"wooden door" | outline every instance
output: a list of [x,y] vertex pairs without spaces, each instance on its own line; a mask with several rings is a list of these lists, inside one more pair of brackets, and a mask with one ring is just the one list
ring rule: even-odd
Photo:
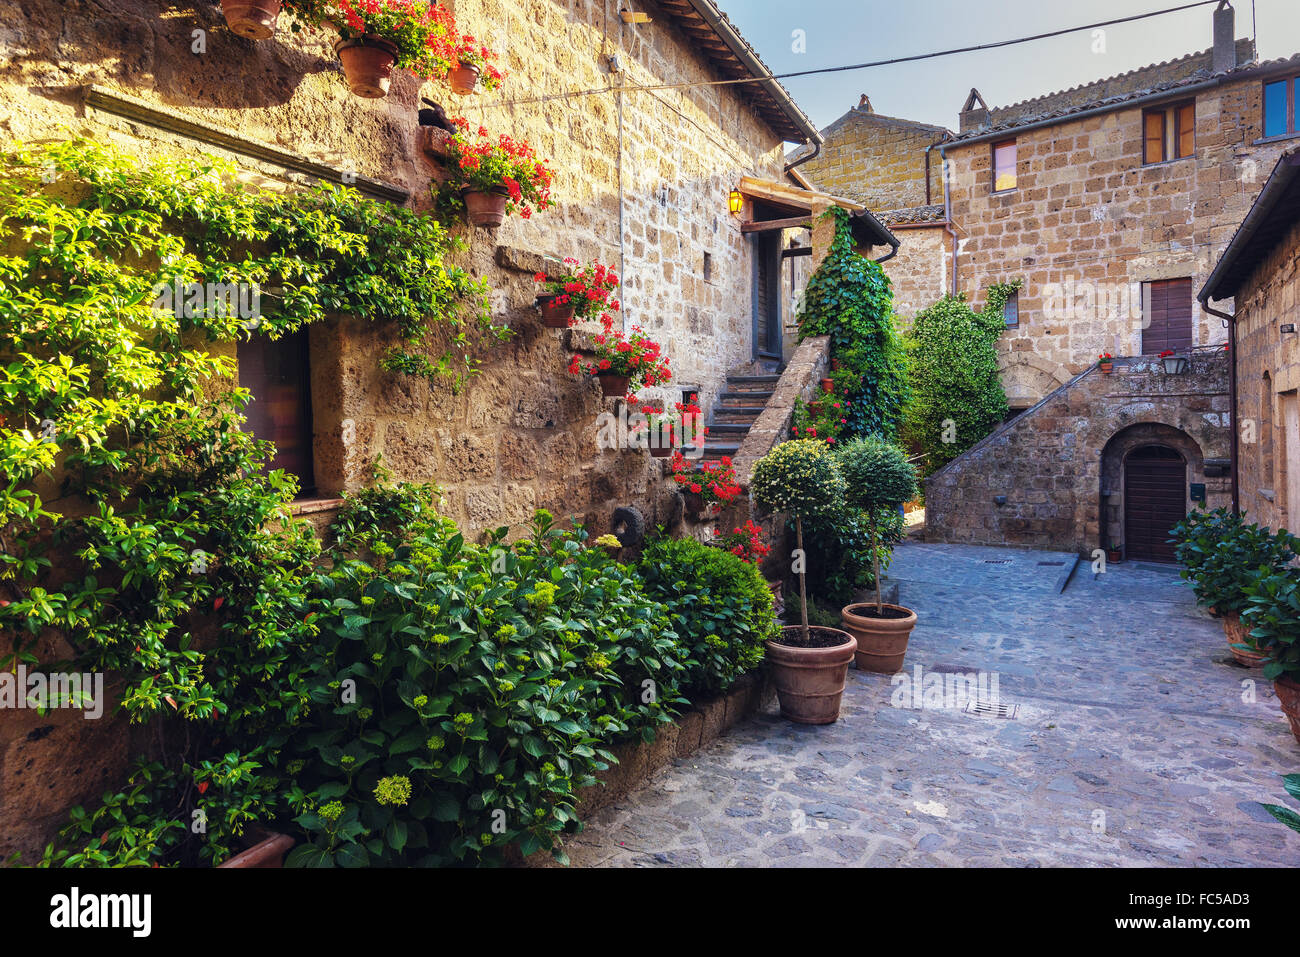
[[1175,562],[1173,547],[1168,541],[1171,528],[1186,516],[1186,465],[1181,455],[1172,449],[1154,445],[1139,448],[1130,453],[1125,464],[1124,510],[1125,514],[1125,554],[1128,559],[1162,562]]
[[754,249],[755,253],[754,310],[754,357],[780,357],[782,353],[782,339],[781,230],[756,233]]
[[1183,353],[1192,348],[1193,305],[1192,280],[1188,278],[1146,283],[1145,324],[1142,339],[1142,354],[1147,355],[1156,355],[1168,350],[1178,353]]
[[264,336],[255,336],[251,341],[238,343],[237,354],[240,386],[252,392],[253,400],[245,410],[246,420],[244,427],[259,439],[273,441],[276,452],[267,469],[282,469],[297,476],[300,481],[300,496],[315,491],[307,333],[305,329],[273,341]]

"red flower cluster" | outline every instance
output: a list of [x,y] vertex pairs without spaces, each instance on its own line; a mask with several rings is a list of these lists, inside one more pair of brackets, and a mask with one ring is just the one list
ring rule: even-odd
[[695,468],[690,468],[684,455],[678,450],[672,457],[671,466],[674,481],[680,486],[693,493],[701,494],[707,508],[731,504],[739,495],[741,490],[731,458],[724,456],[716,462],[700,460]]
[[772,549],[762,541],[762,529],[749,518],[743,527],[735,527],[731,533],[718,536],[720,543],[743,561],[757,565]]
[[550,189],[553,177],[552,171],[536,157],[535,150],[527,143],[502,133],[493,141],[486,128],[480,126],[471,134],[468,121],[458,117],[453,121],[462,130],[454,135],[449,144],[453,162],[449,187],[487,192],[504,189],[508,195],[507,212],[518,211],[523,218],[529,218],[534,208],[545,211],[551,204]]
[[[694,403],[686,404],[679,402],[674,404],[674,411],[668,413],[661,408],[649,408],[645,410],[645,421],[637,423],[631,431],[635,433],[645,430],[649,431],[651,437],[666,437],[671,445],[678,446],[679,431],[683,439],[690,437],[693,445],[700,448],[704,445],[708,429],[702,424],[703,418],[702,410]],[[689,423],[689,428],[684,428],[684,423]]]
[[600,318],[604,331],[595,337],[597,345],[596,358],[584,366],[580,356],[574,354],[567,370],[574,375],[585,373],[591,375],[608,374],[629,377],[629,392],[646,385],[653,386],[668,383],[672,378],[668,357],[662,356],[660,345],[647,337],[640,327],[634,327],[631,336],[612,330],[613,317],[606,313]]
[[611,298],[611,294],[618,286],[618,277],[612,268],[594,261],[578,268],[578,259],[565,258],[566,273],[553,278],[542,272],[535,273],[534,281],[544,286],[544,295],[554,296],[556,305],[574,304],[575,320],[599,316],[603,321],[608,315],[605,310],[619,311],[619,300]]
[[342,39],[355,39],[364,36],[388,41],[398,49],[396,65],[426,79],[445,79],[454,61],[452,52],[459,37],[451,11],[444,5],[431,6],[420,0],[328,0],[322,3],[311,0],[286,0],[284,6],[300,18],[319,25],[327,22],[337,26]]

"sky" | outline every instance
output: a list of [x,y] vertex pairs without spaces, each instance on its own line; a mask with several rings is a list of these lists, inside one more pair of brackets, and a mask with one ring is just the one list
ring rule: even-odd
[[[1141,21],[1108,27],[1099,39],[1089,30],[1000,49],[953,55],[933,60],[781,81],[820,130],[857,104],[861,92],[869,94],[874,111],[957,129],[957,114],[972,86],[977,87],[991,107],[1002,106],[1212,47],[1213,4]],[[721,7],[774,73],[843,65],[998,41],[1183,5],[1190,0],[832,0],[718,0]],[[1260,58],[1268,60],[1300,52],[1300,0],[1253,0],[1258,31],[1252,30],[1252,0],[1235,0],[1237,38],[1257,35]],[[797,31],[803,31],[804,52],[798,52]]]

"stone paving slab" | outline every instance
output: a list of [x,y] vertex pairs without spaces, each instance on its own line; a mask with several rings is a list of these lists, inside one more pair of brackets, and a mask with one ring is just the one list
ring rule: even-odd
[[[1270,819],[1254,802],[1284,803],[1280,775],[1300,770],[1300,747],[1290,733],[1268,681],[1232,662],[1220,625],[1198,609],[1174,569],[1121,564],[1096,577],[1084,563],[1063,595],[1052,588],[1061,554],[968,546],[908,544],[898,548],[891,572],[919,617],[903,675],[885,676],[850,670],[841,719],[832,726],[808,728],[780,720],[774,701],[757,717],[597,815],[567,846],[575,866],[1295,866],[1300,863],[1300,836]],[[993,698],[1018,710],[1013,719],[970,713],[955,681],[959,674],[983,672],[986,684],[970,698]],[[951,682],[947,701],[910,693],[920,665],[921,682]],[[1008,558],[1008,564],[986,564],[984,558]]]

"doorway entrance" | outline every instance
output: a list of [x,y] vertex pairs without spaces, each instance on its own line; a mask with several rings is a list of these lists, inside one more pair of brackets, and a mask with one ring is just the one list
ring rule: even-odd
[[1186,462],[1180,453],[1169,447],[1160,445],[1146,445],[1134,449],[1125,459],[1124,480],[1124,516],[1126,558],[1168,563],[1175,562],[1174,546],[1169,543],[1170,529],[1186,516]]

